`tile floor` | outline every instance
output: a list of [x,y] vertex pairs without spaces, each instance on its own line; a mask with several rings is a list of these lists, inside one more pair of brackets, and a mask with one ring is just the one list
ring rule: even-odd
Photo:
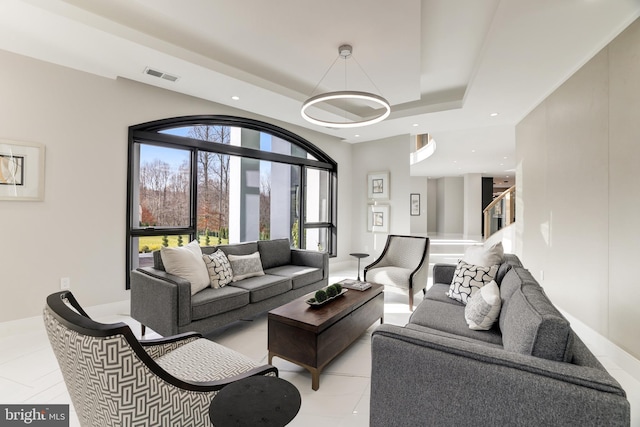
[[[368,426],[370,387],[370,336],[376,323],[352,345],[325,368],[320,377],[320,389],[314,392],[311,388],[310,374],[298,366],[275,357],[273,362],[280,372],[280,376],[294,384],[302,394],[302,406],[299,413],[289,426],[311,427],[331,425],[336,427],[343,426]],[[48,342],[41,320],[36,318],[0,325],[0,403],[68,404],[70,400],[55,358]],[[251,320],[237,322],[217,331],[211,338],[220,343],[265,363],[267,359],[267,330],[266,313]],[[595,354],[626,390],[632,407],[632,426],[640,426],[640,382],[619,367],[598,348],[591,347]],[[402,325],[406,323],[410,314],[403,294],[387,290],[385,294],[385,322]],[[139,325],[126,314],[96,315],[89,311],[96,320],[106,323],[123,321],[130,325],[135,333],[139,334]],[[334,272],[331,279],[336,281],[346,277],[355,277],[355,264],[353,270]],[[79,426],[71,407],[71,426]]]

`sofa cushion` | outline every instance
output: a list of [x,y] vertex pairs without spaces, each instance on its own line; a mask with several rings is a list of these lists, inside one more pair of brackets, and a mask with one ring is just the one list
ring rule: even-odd
[[490,283],[484,286],[471,297],[466,306],[465,311],[465,319],[470,329],[477,330],[489,330],[496,321],[500,313],[501,304],[500,291],[495,281],[491,281]]
[[207,318],[215,315],[233,310],[249,304],[250,300],[250,293],[242,289],[230,286],[226,286],[218,289],[210,288],[206,289],[191,297],[192,315],[192,320],[197,320]]
[[292,279],[292,288],[297,289],[320,281],[323,277],[322,270],[317,268],[311,267],[292,265],[284,265],[279,267],[271,268],[264,271],[267,274],[286,277]]
[[210,286],[210,278],[205,264],[202,258],[202,253],[198,243],[195,239],[184,247],[162,247],[160,252],[163,264],[166,270],[166,272],[181,277],[190,282],[191,286],[191,294],[193,295]]
[[490,267],[486,267],[478,265],[470,265],[461,260],[458,264],[451,284],[447,295],[451,298],[464,304],[466,304],[474,293],[483,286],[494,280],[496,273],[498,269],[498,265],[494,265]]
[[255,303],[284,293],[292,289],[292,284],[291,279],[282,276],[266,275],[248,278],[237,282],[232,282],[229,286],[237,287],[250,292],[250,302]]
[[227,256],[232,255],[248,255],[254,253],[258,251],[258,246],[256,241],[251,242],[232,244],[218,246],[218,249],[222,250]]
[[456,302],[451,303],[425,299],[418,306],[412,314],[409,320],[410,324],[418,325],[473,339],[498,345],[502,345],[502,340],[500,332],[495,324],[490,330],[484,331],[471,330],[466,323],[464,315],[465,307],[462,303]]
[[224,252],[220,251],[217,251],[209,255],[205,254],[202,256],[206,266],[210,279],[210,285],[214,288],[219,288],[224,286],[232,281],[233,273],[231,266]]
[[236,282],[247,278],[265,275],[263,270],[259,252],[256,252],[249,255],[227,255],[233,271],[233,276],[232,281]]
[[272,240],[258,241],[258,248],[262,262],[263,269],[265,270],[285,265],[291,264],[291,247],[288,239],[276,239]]
[[425,295],[424,299],[428,299],[451,304],[458,305],[461,303],[447,296],[451,284],[435,283],[428,289]]
[[572,335],[569,323],[552,304],[538,284],[523,283],[520,287],[514,291],[503,308],[500,318],[500,323],[505,351],[506,350],[556,361],[567,362],[571,360]]

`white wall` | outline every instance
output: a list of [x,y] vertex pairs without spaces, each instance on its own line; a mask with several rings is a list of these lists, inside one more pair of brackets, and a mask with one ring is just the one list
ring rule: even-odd
[[437,205],[436,209],[437,213],[437,232],[441,234],[454,234],[459,235],[464,233],[464,181],[462,177],[445,177],[437,179]]
[[438,228],[438,221],[437,223],[438,215],[437,204],[438,196],[438,181],[435,179],[429,179],[427,183],[427,229],[429,234],[437,233]]
[[353,145],[353,162],[350,166],[351,170],[352,200],[351,208],[352,212],[351,224],[352,238],[351,252],[364,252],[372,255],[361,262],[363,266],[373,261],[382,251],[386,242],[387,233],[373,233],[367,231],[367,207],[370,202],[367,198],[367,173],[385,171],[390,171],[390,200],[377,203],[389,205],[391,218],[390,223],[389,234],[410,234],[410,221],[409,198],[411,182],[409,170],[410,136],[406,135]]
[[463,233],[465,237],[482,237],[482,174],[465,174],[463,178],[464,184],[464,205],[463,228]]
[[[343,166],[351,165],[351,146],[329,136],[209,102],[122,79],[111,80],[0,51],[0,139],[43,143],[46,147],[45,200],[41,202],[0,201],[0,266],[3,295],[0,304],[0,322],[40,315],[46,295],[60,290],[60,277],[70,277],[72,290],[82,304],[88,306],[126,300],[125,281],[127,138],[129,125],[176,116],[203,114],[232,114],[268,121],[296,133],[314,143]],[[351,244],[351,172],[345,166],[339,176],[338,224],[339,228],[338,256],[348,257]]]
[[418,216],[410,215],[410,233],[415,234],[424,233],[428,233],[428,215],[427,211],[428,189],[428,179],[425,177],[410,177],[411,182],[410,193],[420,195],[420,211]]
[[636,21],[545,100],[518,125],[516,131],[517,159],[517,251],[525,265],[542,284],[552,300],[561,308],[636,357],[640,359],[640,343],[637,332],[640,316],[636,303],[640,298],[640,278],[633,273],[633,266],[638,260],[640,235],[640,181],[638,169],[640,162],[640,119],[640,21]]

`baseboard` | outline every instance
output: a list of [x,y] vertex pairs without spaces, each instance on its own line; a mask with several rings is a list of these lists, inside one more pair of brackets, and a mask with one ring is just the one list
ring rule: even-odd
[[585,341],[590,342],[597,346],[605,356],[609,358],[622,369],[637,380],[640,381],[640,361],[624,350],[576,318],[572,316],[563,310],[560,310],[571,324],[572,329]]

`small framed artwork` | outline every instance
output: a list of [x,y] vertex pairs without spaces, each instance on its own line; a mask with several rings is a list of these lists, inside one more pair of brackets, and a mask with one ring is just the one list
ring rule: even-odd
[[370,232],[374,232],[389,233],[389,205],[368,205],[367,213],[368,217],[367,224],[367,230]]
[[368,198],[373,199],[384,200],[389,199],[389,171],[384,171],[382,172],[377,172],[369,173],[367,177]]
[[420,214],[420,194],[418,193],[411,193],[410,196],[410,212],[411,216],[419,216]]
[[43,200],[44,194],[44,163],[45,150],[44,145],[35,143],[29,143],[4,140],[0,140],[0,200],[27,200],[34,201]]

